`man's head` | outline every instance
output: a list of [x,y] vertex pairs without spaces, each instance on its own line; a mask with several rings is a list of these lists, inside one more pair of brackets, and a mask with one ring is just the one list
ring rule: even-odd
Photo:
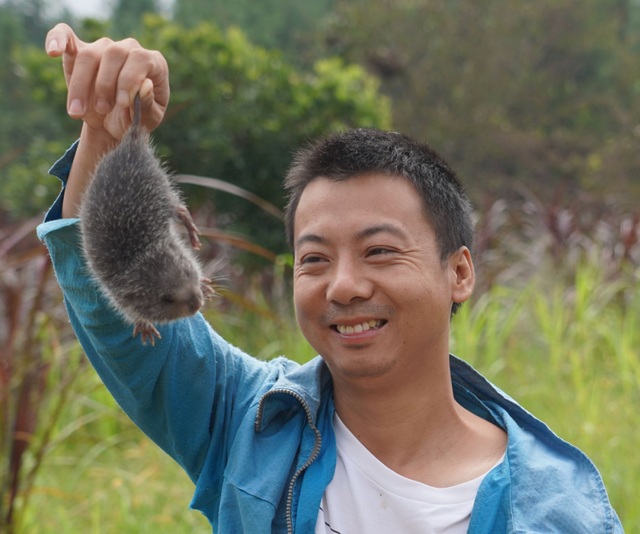
[[[294,223],[300,198],[307,185],[319,177],[334,181],[340,181],[364,174],[379,173],[404,177],[413,185],[420,196],[424,215],[435,233],[442,263],[463,246],[472,251],[474,234],[470,203],[461,184],[453,171],[441,157],[427,145],[419,143],[402,134],[371,129],[355,129],[323,139],[298,152],[285,180],[285,187],[289,192],[289,201],[286,211],[285,224],[287,239],[294,254]],[[453,303],[452,313],[456,312],[461,304]]]
[[401,135],[373,130],[356,130],[324,140],[300,153],[288,176],[287,183],[291,196],[287,217],[287,233],[294,252],[294,303],[299,326],[308,341],[322,355],[330,370],[335,384],[385,384],[395,387],[413,380],[422,383],[448,371],[449,322],[453,304],[464,302],[471,294],[475,278],[469,250],[473,235],[468,202],[452,172],[434,152]]

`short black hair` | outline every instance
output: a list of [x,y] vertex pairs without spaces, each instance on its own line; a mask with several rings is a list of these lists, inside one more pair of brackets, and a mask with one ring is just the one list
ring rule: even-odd
[[[312,143],[298,151],[284,181],[284,187],[288,191],[289,199],[285,212],[285,224],[286,236],[291,249],[295,253],[293,240],[295,215],[302,192],[310,182],[319,177],[339,181],[367,173],[377,172],[406,177],[411,182],[422,197],[425,217],[434,229],[442,263],[464,245],[472,252],[474,239],[474,229],[471,204],[460,181],[447,162],[430,147],[403,134],[368,128],[359,128],[332,135]],[[461,304],[453,303],[452,313],[456,312]]]

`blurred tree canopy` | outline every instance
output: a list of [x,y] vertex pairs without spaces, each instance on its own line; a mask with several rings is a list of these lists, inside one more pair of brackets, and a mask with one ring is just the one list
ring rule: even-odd
[[215,20],[217,24],[225,28],[234,25],[241,27],[255,43],[270,48],[280,48],[291,61],[298,63],[301,45],[308,43],[310,37],[317,28],[320,20],[332,11],[335,0],[311,0],[303,2],[296,0],[235,0],[231,2],[227,0],[174,0],[174,20],[188,27],[199,24],[202,20]]
[[[145,45],[164,51],[170,63],[173,93],[166,123],[155,132],[155,141],[173,171],[217,177],[237,184],[281,206],[280,180],[295,147],[321,133],[355,125],[390,126],[388,102],[380,97],[373,74],[380,80],[380,90],[390,97],[394,127],[426,141],[451,161],[477,201],[487,193],[496,196],[513,194],[513,185],[524,185],[545,200],[581,189],[637,203],[640,193],[640,3],[636,0],[518,0],[506,3],[499,0],[310,0],[302,4],[292,0],[236,1],[175,0],[172,22],[150,17],[144,27],[139,14],[158,11],[157,0],[117,0],[110,21],[85,20],[75,26],[86,41],[107,34],[118,38],[130,31]],[[58,184],[32,170],[47,167],[78,134],[78,124],[66,117],[63,82],[59,65],[41,52],[42,38],[49,25],[40,14],[46,0],[9,0],[0,6],[0,40],[10,52],[0,57],[0,204],[16,214],[45,208]],[[249,208],[243,201],[219,194],[218,207],[227,207],[236,229],[273,234],[272,222],[247,218]],[[255,47],[254,42],[280,50]]]
[[503,190],[514,183],[525,184],[548,198],[559,188],[588,188],[599,193],[630,191],[640,195],[640,159],[637,151],[640,140],[640,4],[627,0],[547,0],[506,2],[499,0],[337,0],[336,10],[322,35],[324,49],[365,65],[382,79],[382,89],[392,97],[394,125],[399,129],[431,143],[447,157],[476,194],[488,190]]
[[[0,207],[12,212],[14,219],[36,213],[44,208],[44,204],[52,198],[51,194],[59,188],[59,184],[51,184],[49,178],[39,172],[52,162],[52,153],[59,154],[64,145],[55,141],[69,133],[70,119],[60,122],[56,110],[47,103],[47,95],[42,87],[32,91],[27,78],[27,72],[20,59],[25,51],[34,46],[43,47],[48,25],[42,17],[43,2],[39,0],[28,0],[23,2],[10,1],[0,5],[0,44],[4,53],[0,55],[0,151]],[[54,65],[56,73],[54,78],[48,78],[52,85],[60,78],[59,65]],[[52,72],[48,68],[41,76],[46,79]],[[9,172],[15,173],[13,181],[9,179]],[[64,100],[61,107],[64,113]]]
[[157,0],[117,0],[113,8],[111,16],[111,20],[113,31],[113,36],[122,39],[135,34],[141,29],[143,16],[148,13],[154,14],[158,14],[158,4]]
[[[171,102],[164,122],[154,133],[155,145],[170,169],[180,174],[193,174],[220,178],[250,191],[280,207],[284,204],[281,182],[295,149],[310,139],[333,131],[356,126],[390,127],[390,107],[387,99],[378,95],[378,81],[359,66],[346,64],[340,58],[329,58],[317,61],[312,72],[301,72],[286,62],[279,51],[269,51],[252,44],[240,29],[233,27],[224,32],[213,24],[203,23],[189,30],[156,16],[147,16],[142,31],[136,36],[145,47],[161,50],[169,63],[172,89]],[[20,156],[0,167],[0,202],[15,218],[44,210],[52,201],[59,186],[56,180],[46,175],[46,170],[78,135],[80,125],[66,115],[66,89],[59,60],[50,59],[42,49],[17,44],[5,62],[2,80],[4,87],[16,86],[5,104],[8,109],[18,101],[22,113],[13,113],[14,123],[0,140],[0,157]],[[237,197],[193,187],[187,191],[191,205],[196,206],[209,198],[214,200],[218,213],[225,214],[222,220],[233,229],[249,233],[264,246],[278,252],[286,251],[281,223]],[[109,26],[90,21],[79,28],[81,37],[91,39],[107,30]]]

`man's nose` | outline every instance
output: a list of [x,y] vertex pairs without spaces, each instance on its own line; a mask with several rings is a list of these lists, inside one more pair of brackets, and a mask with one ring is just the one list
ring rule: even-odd
[[342,304],[347,304],[357,299],[366,299],[371,297],[373,290],[373,284],[366,276],[364,269],[359,265],[357,261],[345,260],[337,262],[331,272],[331,278],[328,285],[327,292],[327,300],[331,302],[336,302]]

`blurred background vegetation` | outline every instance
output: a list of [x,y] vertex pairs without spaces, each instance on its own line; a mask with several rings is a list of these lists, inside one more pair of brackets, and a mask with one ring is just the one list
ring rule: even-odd
[[[223,179],[283,208],[281,180],[296,147],[317,136],[348,127],[374,126],[406,132],[429,143],[449,160],[466,184],[476,207],[478,285],[474,298],[453,321],[452,350],[591,457],[600,470],[627,532],[640,532],[640,414],[640,292],[638,282],[640,259],[640,2],[636,0],[338,0],[235,0],[177,0],[168,7],[153,0],[115,0],[106,19],[75,19],[68,10],[53,14],[47,0],[6,0],[0,3],[0,344],[0,533],[209,532],[206,520],[186,510],[193,489],[190,481],[127,420],[90,369],[70,329],[46,252],[33,231],[59,191],[59,182],[46,171],[79,134],[80,125],[65,114],[66,90],[59,60],[48,58],[42,49],[47,30],[60,20],[70,23],[83,39],[135,37],[145,46],[162,51],[170,65],[172,94],[165,122],[154,134],[154,142],[172,172]],[[230,342],[263,359],[283,354],[302,362],[315,355],[295,327],[291,306],[287,249],[280,220],[239,196],[194,185],[181,185],[207,241],[201,255],[207,271],[219,279],[220,295],[204,313]]]

